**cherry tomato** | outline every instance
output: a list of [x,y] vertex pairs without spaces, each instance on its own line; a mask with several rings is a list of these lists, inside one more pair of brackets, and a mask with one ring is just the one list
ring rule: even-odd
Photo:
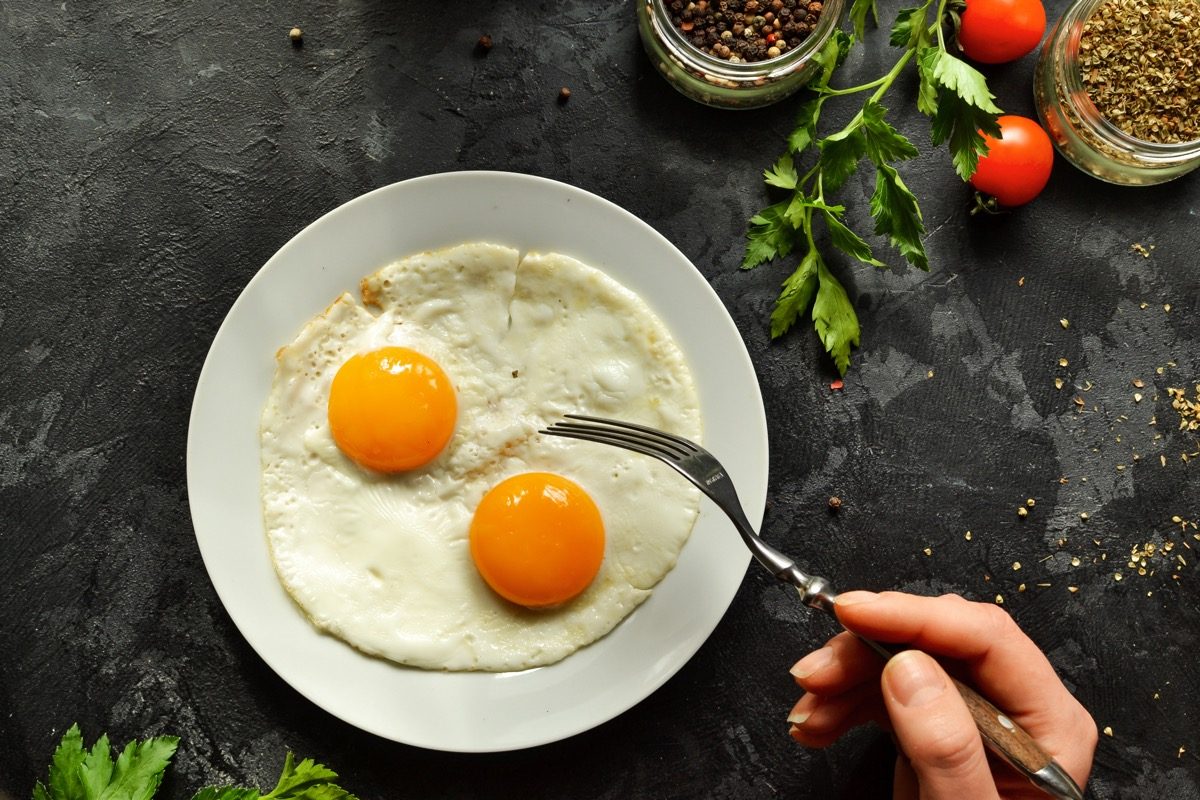
[[1049,138],[1036,121],[1024,117],[1007,115],[998,118],[1001,135],[1000,140],[984,134],[989,150],[987,155],[981,158],[969,182],[976,190],[996,198],[1001,205],[1010,207],[1022,205],[1031,201],[1041,192],[1049,179],[1054,159],[1054,152]]
[[966,56],[979,63],[994,64],[1017,60],[1038,46],[1046,26],[1046,14],[1041,0],[966,0],[966,8],[961,15],[961,24],[956,38]]

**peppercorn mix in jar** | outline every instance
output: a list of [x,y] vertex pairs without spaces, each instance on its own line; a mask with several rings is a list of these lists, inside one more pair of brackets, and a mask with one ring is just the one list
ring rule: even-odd
[[816,74],[819,66],[812,60],[836,29],[843,13],[844,0],[638,0],[639,31],[648,56],[665,78],[682,94],[707,105],[724,108],[754,108],[773,103],[795,92]]

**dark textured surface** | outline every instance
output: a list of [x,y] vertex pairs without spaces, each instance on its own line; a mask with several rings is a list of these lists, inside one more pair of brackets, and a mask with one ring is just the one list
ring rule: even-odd
[[[1156,555],[1144,577],[1125,567],[1133,545],[1183,538],[1170,517],[1200,518],[1200,466],[1179,456],[1200,449],[1168,404],[1164,388],[1200,382],[1200,175],[1150,189],[1119,189],[1091,180],[1059,159],[1047,192],[1028,209],[996,219],[975,219],[943,153],[928,149],[903,172],[924,205],[932,272],[874,273],[837,264],[856,297],[865,337],[843,392],[830,392],[831,368],[809,330],[771,344],[764,324],[784,269],[737,270],[744,222],[765,199],[758,172],[778,154],[795,104],[737,115],[704,109],[674,94],[641,54],[630,3],[414,4],[371,2],[0,3],[0,648],[0,797],[26,797],[63,729],[77,719],[90,737],[107,730],[116,740],[172,731],[184,739],[162,797],[185,798],[205,782],[271,783],[287,748],[335,766],[361,798],[879,797],[889,776],[887,737],[863,729],[827,752],[803,751],[787,738],[784,719],[797,693],[785,669],[831,632],[780,586],[753,570],[711,640],[664,688],[618,719],[567,741],[529,751],[487,756],[441,755],[379,740],[329,717],[284,685],[251,651],[220,607],[199,559],[186,506],[184,455],[190,397],[211,337],[244,284],[278,247],[316,216],[372,188],[420,174],[470,168],[508,169],[560,179],[605,196],[643,218],[683,250],[717,289],[744,334],[764,392],[773,453],[766,536],[842,586],[959,593],[989,601],[998,593],[1104,727],[1090,794],[1097,798],[1200,797],[1197,541],[1175,547],[1187,565]],[[988,73],[1004,109],[1032,116],[1030,58]],[[876,33],[849,61],[846,74],[866,79],[887,59]],[[902,88],[891,101],[899,126],[924,146],[925,127]],[[868,185],[853,180],[842,193],[853,224],[866,229]],[[304,48],[291,48],[285,32],[294,23],[306,29]],[[484,31],[497,43],[485,58],[472,51]],[[846,502],[836,518],[824,506],[834,492]],[[1014,511],[1029,496],[1038,502],[1024,522]],[[1135,241],[1155,248],[1147,259],[1130,250]],[[1136,404],[1130,379],[1148,384]]]

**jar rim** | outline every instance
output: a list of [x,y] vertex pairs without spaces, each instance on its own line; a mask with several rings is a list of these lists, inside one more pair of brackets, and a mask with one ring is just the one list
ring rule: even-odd
[[822,48],[839,25],[845,0],[822,0],[823,8],[817,24],[800,45],[776,57],[760,61],[732,63],[704,52],[688,41],[670,19],[670,13],[666,6],[667,0],[644,0],[644,4],[652,8],[651,19],[661,37],[675,46],[675,55],[692,67],[722,78],[737,80],[751,78],[772,78],[785,76],[796,67],[805,63]]

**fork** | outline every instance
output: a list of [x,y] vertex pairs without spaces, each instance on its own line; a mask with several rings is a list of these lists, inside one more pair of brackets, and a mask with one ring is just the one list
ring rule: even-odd
[[[802,572],[795,561],[762,540],[746,517],[731,479],[722,465],[711,453],[688,439],[635,423],[567,413],[567,421],[554,423],[539,433],[610,445],[653,457],[668,465],[694,485],[728,516],[754,557],[778,579],[795,587],[806,605],[826,612],[836,619],[834,608],[836,593],[827,579]],[[983,739],[990,749],[1050,796],[1064,800],[1084,800],[1081,789],[1059,764],[1046,754],[1028,733],[973,689],[951,678],[972,715]],[[885,660],[904,648],[887,645],[859,636],[860,640]]]

